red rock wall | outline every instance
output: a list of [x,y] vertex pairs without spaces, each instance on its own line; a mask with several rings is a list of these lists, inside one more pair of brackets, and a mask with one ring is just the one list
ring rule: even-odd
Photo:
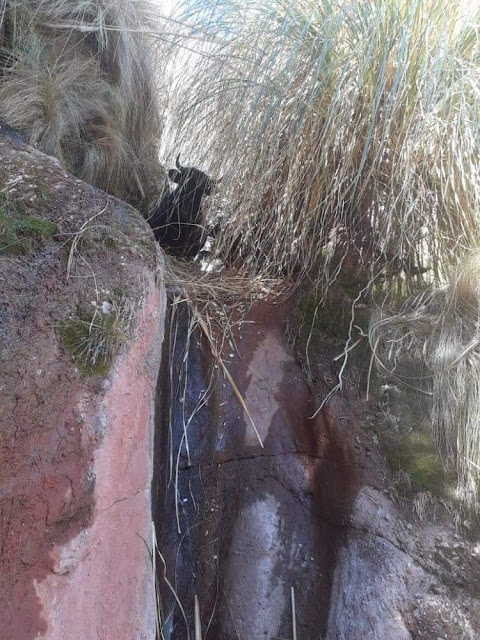
[[92,499],[93,507],[90,525],[66,544],[55,544],[50,552],[51,571],[35,586],[49,640],[84,640],[95,638],[122,640],[153,640],[155,636],[154,590],[150,552],[152,539],[151,516],[151,482],[153,463],[153,412],[155,388],[158,372],[158,350],[161,344],[160,323],[161,296],[157,289],[150,295],[138,319],[137,336],[131,348],[119,361],[111,377],[111,387],[91,404],[86,396],[81,400],[88,408],[84,411],[79,407],[82,418],[81,426],[87,433],[100,429],[105,433],[88,470],[96,479]]
[[[0,135],[0,188],[8,198],[11,211],[54,222],[59,232],[42,243],[36,239],[31,251],[17,257],[0,250],[0,576],[0,640],[29,640],[37,637],[52,640],[151,640],[155,638],[154,601],[151,558],[151,511],[150,490],[153,462],[154,398],[160,363],[165,301],[160,252],[147,225],[133,209],[67,175],[54,160]],[[96,300],[101,303],[112,295],[127,300],[134,312],[124,346],[105,375],[82,375],[62,342],[59,324]],[[67,266],[73,235],[92,219],[95,223],[94,234],[84,234],[68,270]]]

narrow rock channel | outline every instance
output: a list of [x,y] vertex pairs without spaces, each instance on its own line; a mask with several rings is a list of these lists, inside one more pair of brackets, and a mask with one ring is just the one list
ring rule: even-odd
[[194,332],[188,341],[189,319],[185,309],[168,318],[163,362],[171,362],[170,376],[164,371],[158,388],[154,504],[159,549],[166,565],[159,564],[165,639],[194,638],[194,599],[198,596],[204,640],[292,638],[293,618],[291,592],[293,587],[297,631],[302,640],[319,639],[326,631],[336,554],[342,541],[344,520],[357,490],[352,461],[353,426],[346,407],[335,402],[335,410],[324,411],[311,420],[316,406],[299,364],[284,346],[284,308],[265,304],[254,306],[235,336],[235,348],[230,344],[222,355],[246,404],[264,445],[263,449],[250,421],[201,336]]

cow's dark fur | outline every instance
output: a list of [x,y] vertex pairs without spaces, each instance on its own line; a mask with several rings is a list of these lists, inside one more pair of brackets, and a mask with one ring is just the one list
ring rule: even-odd
[[170,253],[176,256],[190,258],[196,256],[200,250],[206,238],[206,230],[202,213],[202,198],[212,193],[215,181],[209,178],[204,172],[192,167],[183,167],[177,158],[177,168],[169,171],[169,179],[178,186],[175,190],[168,190],[161,199],[158,205],[151,213],[148,220],[159,243]]
[[25,143],[19,132],[15,129],[11,127],[5,122],[0,118],[0,133],[11,138],[16,142],[21,143]]

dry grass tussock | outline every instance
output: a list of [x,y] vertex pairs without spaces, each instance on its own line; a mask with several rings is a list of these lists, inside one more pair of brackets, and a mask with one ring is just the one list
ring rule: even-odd
[[480,485],[480,252],[471,255],[457,271],[448,286],[410,297],[396,312],[381,311],[371,320],[370,339],[379,368],[390,377],[395,375],[400,382],[416,386],[431,396],[431,422],[435,443],[446,464],[455,468],[457,473],[459,498],[478,507],[478,496]]
[[0,5],[0,118],[20,131],[24,139],[46,153],[57,157],[65,168],[80,178],[137,206],[146,205],[162,188],[162,172],[158,159],[158,148],[161,125],[157,82],[154,72],[157,45],[146,32],[153,29],[148,4],[142,0],[1,0]]
[[189,34],[200,54],[178,81],[173,145],[200,163],[209,165],[214,175],[225,174],[218,251],[252,276],[281,277],[308,271],[324,290],[334,279],[340,259],[355,245],[373,276],[390,264],[396,270],[412,271],[428,262],[434,278],[441,279],[447,265],[477,240],[480,197],[478,139],[479,50],[478,13],[463,12],[463,5],[445,0],[407,0],[403,2],[367,0],[344,1],[309,0],[236,3],[213,0],[185,1],[182,20],[192,28],[180,27],[181,42]]
[[164,268],[164,281],[168,292],[175,305],[187,304],[195,323],[208,338],[214,353],[220,354],[225,344],[233,340],[232,330],[235,325],[242,322],[246,313],[255,300],[274,296],[278,298],[288,291],[284,284],[278,280],[255,279],[227,270],[216,273],[200,272],[198,265],[165,255]]

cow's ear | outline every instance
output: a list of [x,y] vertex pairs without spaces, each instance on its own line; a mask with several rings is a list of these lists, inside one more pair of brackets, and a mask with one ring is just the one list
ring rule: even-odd
[[168,173],[169,177],[171,181],[177,184],[179,184],[181,181],[182,174],[178,170],[174,169],[170,169]]

